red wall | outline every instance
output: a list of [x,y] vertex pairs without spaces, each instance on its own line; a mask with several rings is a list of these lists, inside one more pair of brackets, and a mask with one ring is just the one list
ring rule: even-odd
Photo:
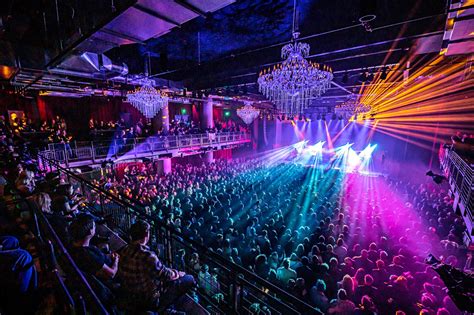
[[88,130],[88,121],[92,118],[99,121],[102,120],[106,122],[111,121],[117,121],[122,113],[126,113],[130,114],[130,119],[132,124],[145,117],[129,103],[124,102],[119,98],[92,97],[74,98],[52,97],[38,97],[37,100],[38,109],[41,120],[51,120],[57,115],[63,117],[66,121],[69,130],[73,132],[82,132]]
[[7,117],[7,110],[20,110],[24,111],[27,117],[31,118],[35,120],[39,118],[37,112],[35,104],[35,99],[22,97],[17,95],[5,94],[0,94],[0,115]]

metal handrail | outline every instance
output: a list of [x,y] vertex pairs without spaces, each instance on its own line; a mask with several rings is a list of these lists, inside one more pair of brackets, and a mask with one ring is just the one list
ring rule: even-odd
[[117,140],[112,141],[106,145],[102,143],[87,142],[82,145],[77,146],[78,143],[66,144],[50,144],[48,150],[41,151],[41,156],[65,163],[67,165],[71,162],[87,160],[95,161],[101,159],[117,158],[129,154],[132,158],[140,154],[154,154],[160,152],[166,152],[170,150],[182,150],[197,147],[203,147],[226,144],[231,144],[237,142],[250,142],[250,134],[243,132],[229,132],[227,133],[217,133],[212,135],[206,134],[185,135],[173,136],[154,136],[146,138],[141,138],[129,139],[129,141],[122,142]]
[[[167,245],[166,252],[169,260],[171,261],[172,246],[172,242],[176,241],[183,245],[196,249],[200,255],[204,255],[210,258],[212,262],[230,272],[234,278],[233,282],[234,284],[233,290],[237,291],[237,285],[245,285],[249,289],[265,288],[268,292],[261,290],[257,292],[265,297],[269,300],[284,308],[284,314],[322,314],[322,312],[271,283],[245,268],[230,261],[206,247],[188,237],[171,226],[170,226],[146,213],[146,206],[137,201],[124,196],[117,196],[102,188],[95,185],[74,173],[61,166],[60,163],[45,157],[41,157],[49,164],[50,170],[57,170],[65,174],[69,180],[73,179],[79,183],[83,190],[86,186],[92,191],[96,192],[100,197],[101,202],[100,206],[103,207],[104,198],[130,211],[130,215],[136,216],[145,220],[155,227]],[[232,305],[236,307],[239,303],[236,301],[232,301]],[[231,310],[237,312],[237,309],[231,307]],[[238,294],[233,295],[235,300]]]
[[[71,266],[74,273],[74,277],[79,280],[78,284],[82,287],[82,293],[86,295],[91,302],[95,313],[99,314],[108,315],[109,313],[103,305],[82,273],[75,263],[59,237],[42,211],[35,207],[27,200],[23,197],[20,198],[13,201],[12,204],[21,203],[25,203],[28,208],[34,217],[35,223],[36,236],[42,246],[50,248],[50,252],[54,254],[54,248],[57,248],[64,257],[66,262]],[[68,304],[69,307],[72,311],[76,306],[75,301],[61,276],[58,271],[57,266],[59,265],[55,257],[50,259],[52,264],[51,271],[56,279],[63,295]],[[43,224],[41,224],[46,230],[42,230],[39,222],[41,220]],[[49,238],[45,237],[50,234]],[[53,245],[54,242],[56,246]]]
[[[126,142],[130,144],[139,144],[147,142],[147,140],[152,139],[156,139],[163,140],[165,139],[178,141],[181,140],[208,138],[209,134],[207,133],[200,133],[196,134],[172,135],[161,136],[157,135],[152,135],[148,137],[141,137],[127,138]],[[105,139],[97,141],[73,141],[72,143],[74,148],[87,147],[98,147],[103,146],[103,143],[108,143],[111,145],[119,145],[119,139]],[[233,135],[246,135],[249,133],[243,132],[220,132],[215,134],[216,138],[221,137]],[[62,145],[59,143],[53,143],[49,146]]]
[[474,168],[470,165],[454,150],[444,149],[444,153],[441,157],[441,164],[443,167],[445,173],[451,180],[453,185],[459,193],[461,200],[468,211],[471,219],[473,219],[474,195],[473,196],[474,182]]
[[104,306],[81,271],[72,258],[57,234],[53,228],[48,220],[41,211],[35,211],[44,222],[55,243],[58,245],[59,249],[65,257],[69,264],[71,265],[76,277],[80,280],[81,284],[84,285],[86,292],[89,296],[92,301],[95,308],[95,312],[106,315],[109,313]]

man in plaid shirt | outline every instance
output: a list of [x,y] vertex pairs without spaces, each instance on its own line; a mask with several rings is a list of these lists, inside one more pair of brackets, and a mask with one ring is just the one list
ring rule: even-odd
[[196,285],[193,276],[184,273],[164,266],[157,256],[155,252],[151,251],[147,245],[150,238],[150,225],[146,222],[140,220],[131,226],[130,233],[132,241],[128,246],[121,251],[121,256],[118,274],[122,282],[122,287],[126,289],[129,297],[135,300],[140,305],[145,305],[149,309],[163,311],[177,300],[188,292]]

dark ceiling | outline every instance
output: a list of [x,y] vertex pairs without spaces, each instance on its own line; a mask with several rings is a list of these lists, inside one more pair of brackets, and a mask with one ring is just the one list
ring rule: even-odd
[[[152,58],[152,70],[157,76],[172,80],[184,80],[187,87],[194,88],[208,88],[255,82],[262,65],[279,62],[281,46],[291,38],[293,0],[241,0],[205,17],[199,17],[161,37],[149,41],[144,45],[131,45],[113,49],[108,55],[128,64],[131,72],[142,72],[143,67],[142,58],[136,58],[150,52]],[[407,0],[388,1],[346,0],[330,1],[298,0],[299,28],[302,38],[311,45],[311,55],[315,61],[328,63],[335,71],[399,62],[400,58],[413,43],[411,37],[423,34],[444,31],[446,0],[419,1]],[[373,31],[367,32],[359,21],[360,17],[368,14],[376,14],[376,19],[369,23]],[[336,51],[360,46],[360,48],[336,53]],[[391,41],[402,37],[408,39],[395,42]],[[391,49],[391,58],[384,60]],[[405,24],[409,20],[413,21]]]
[[6,0],[0,0],[0,65],[19,66],[23,68],[44,69],[52,59],[81,37],[87,35],[117,13],[127,8],[133,0]]
[[[280,49],[291,38],[293,0],[168,0],[0,0],[0,83],[16,81],[21,91],[41,90],[53,85],[60,91],[65,90],[77,93],[94,90],[111,89],[120,93],[131,88],[130,81],[134,74],[143,73],[145,60],[149,57],[153,76],[162,80],[158,84],[171,86],[170,82],[181,82],[187,89],[211,92],[222,90],[233,93],[248,92],[258,97],[256,87],[257,75],[262,69],[280,61]],[[310,60],[330,65],[335,71],[334,85],[324,96],[329,99],[334,96],[343,98],[359,84],[358,78],[363,69],[399,63],[408,54],[416,56],[418,47],[423,46],[426,53],[439,53],[446,22],[447,0],[399,0],[395,1],[373,0],[340,0],[334,1],[298,0],[298,19],[300,38],[311,45]],[[81,56],[85,51],[103,53],[115,63],[128,65],[128,75],[117,77],[110,73],[61,74],[57,72],[67,70],[68,58]],[[145,13],[154,17],[153,23],[136,30],[131,26],[138,16]],[[148,40],[135,37],[157,26],[165,28]],[[371,13],[377,17],[365,28],[358,19]],[[183,16],[183,23],[169,24],[169,16]],[[130,19],[117,22],[117,18],[127,14]],[[150,13],[144,6],[162,11]],[[196,6],[209,8],[204,11],[196,10]]]

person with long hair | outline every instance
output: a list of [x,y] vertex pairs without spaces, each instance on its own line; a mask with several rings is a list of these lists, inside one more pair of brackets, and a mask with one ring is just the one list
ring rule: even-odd
[[355,315],[377,315],[377,309],[371,297],[367,295],[364,295],[361,300],[361,302],[359,306],[355,309],[354,314]]
[[37,208],[42,212],[43,212],[46,217],[61,240],[66,244],[68,244],[70,240],[68,229],[69,224],[65,217],[61,214],[57,212],[52,211],[51,206],[52,202],[51,197],[46,192],[40,192],[33,196],[33,200],[36,204]]
[[339,289],[344,289],[346,293],[347,298],[351,300],[353,300],[352,299],[354,295],[354,284],[353,280],[350,275],[346,274],[340,282],[338,283]]

